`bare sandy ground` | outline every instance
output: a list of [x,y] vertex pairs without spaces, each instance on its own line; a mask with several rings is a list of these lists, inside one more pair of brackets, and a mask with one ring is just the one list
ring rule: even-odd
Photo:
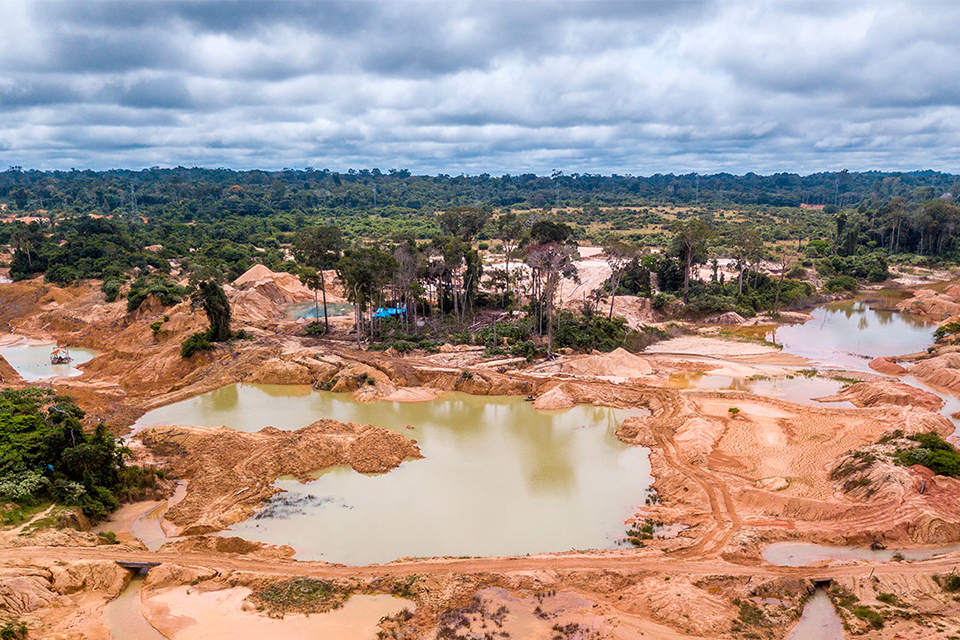
[[343,607],[332,612],[311,615],[289,614],[280,619],[269,617],[255,611],[251,604],[243,602],[251,591],[244,587],[213,591],[203,591],[187,586],[180,586],[150,593],[142,602],[141,608],[148,621],[163,634],[172,640],[368,640],[375,637],[381,617],[395,615],[404,608],[415,610],[415,604],[410,601],[386,595],[359,595],[351,597]]

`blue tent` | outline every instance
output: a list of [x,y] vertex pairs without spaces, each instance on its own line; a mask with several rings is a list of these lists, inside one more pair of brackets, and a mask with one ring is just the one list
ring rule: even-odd
[[405,314],[406,310],[405,308],[397,307],[392,307],[388,308],[380,307],[374,313],[372,317],[375,318],[387,318],[395,316],[399,316]]

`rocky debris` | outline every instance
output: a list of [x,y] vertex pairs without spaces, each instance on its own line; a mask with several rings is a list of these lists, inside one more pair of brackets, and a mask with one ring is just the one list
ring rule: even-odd
[[28,567],[5,567],[0,569],[0,612],[8,612],[18,616],[32,612],[56,602],[59,594],[51,588],[51,577],[50,572],[40,569]]
[[704,319],[704,322],[708,324],[733,325],[743,324],[747,320],[739,314],[735,312],[728,312],[716,315]]
[[249,269],[232,283],[233,287],[241,291],[252,290],[274,303],[284,305],[299,302],[305,302],[314,300],[314,293],[302,283],[296,275],[284,272],[274,272],[262,264],[257,264]]
[[893,359],[889,357],[878,357],[871,361],[868,366],[879,373],[886,375],[900,375],[906,373],[907,369],[898,363]]
[[163,460],[174,475],[190,481],[186,498],[167,512],[166,519],[184,528],[183,535],[197,535],[213,532],[248,518],[263,501],[278,491],[272,484],[280,476],[291,475],[306,479],[311,472],[334,466],[348,465],[360,473],[383,473],[401,464],[404,459],[421,457],[418,447],[398,433],[377,427],[329,420],[321,420],[295,431],[282,431],[271,426],[254,433],[240,432],[227,427],[211,428],[176,426],[154,428],[143,431],[138,436],[154,455]]
[[63,566],[55,564],[50,567],[51,581],[52,587],[60,594],[67,595],[81,591],[104,591],[109,598],[116,597],[124,589],[130,578],[130,572],[112,561],[105,560],[74,561]]
[[207,581],[216,578],[220,572],[209,568],[164,563],[151,569],[147,574],[143,584],[144,588],[155,589]]
[[936,395],[905,383],[884,379],[873,379],[868,381],[860,382],[850,385],[835,395],[817,399],[821,402],[833,402],[848,401],[858,407],[874,407],[886,405],[907,406],[916,406],[932,411],[937,411],[943,406],[943,401]]

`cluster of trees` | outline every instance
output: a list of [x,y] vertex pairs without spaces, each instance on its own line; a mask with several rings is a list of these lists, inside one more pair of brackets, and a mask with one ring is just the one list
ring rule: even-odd
[[0,200],[17,209],[109,213],[153,217],[160,211],[186,222],[235,216],[262,217],[278,213],[324,209],[334,212],[373,211],[388,218],[411,212],[486,204],[496,207],[542,208],[546,206],[633,205],[654,203],[795,206],[806,203],[841,206],[863,202],[878,202],[898,197],[922,200],[960,191],[959,176],[930,171],[900,173],[832,171],[804,176],[784,172],[767,176],[750,173],[740,176],[729,174],[659,174],[647,177],[554,172],[549,177],[532,174],[493,176],[413,175],[407,170],[353,170],[343,173],[326,170],[238,171],[223,169],[179,168],[166,169],[50,172],[26,171],[14,166],[0,174]]
[[138,496],[140,492],[155,485],[156,477],[152,472],[124,464],[129,451],[110,434],[102,423],[92,432],[86,432],[80,423],[85,414],[68,397],[55,395],[51,390],[27,388],[22,390],[0,389],[0,500],[22,507],[34,506],[45,500],[81,507],[84,513],[95,521],[103,518],[118,507],[120,500]]

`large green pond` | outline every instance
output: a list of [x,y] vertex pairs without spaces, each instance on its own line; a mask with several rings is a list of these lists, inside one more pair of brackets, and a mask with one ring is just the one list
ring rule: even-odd
[[449,393],[435,401],[420,403],[355,403],[348,395],[314,391],[308,387],[267,385],[234,385],[150,412],[137,422],[137,428],[175,423],[202,426],[224,425],[250,432],[269,425],[290,431],[322,418],[371,424],[393,430],[417,441],[425,459],[410,460],[386,474],[369,477],[344,467],[328,470],[306,485],[291,479],[279,479],[276,485],[286,491],[253,518],[232,528],[227,534],[296,548],[298,558],[357,564],[390,561],[401,557],[450,555],[491,556],[612,547],[624,531],[624,522],[644,500],[650,483],[648,449],[623,445],[614,434],[622,419],[645,412],[584,406],[557,412],[539,412],[518,397],[488,397]]

